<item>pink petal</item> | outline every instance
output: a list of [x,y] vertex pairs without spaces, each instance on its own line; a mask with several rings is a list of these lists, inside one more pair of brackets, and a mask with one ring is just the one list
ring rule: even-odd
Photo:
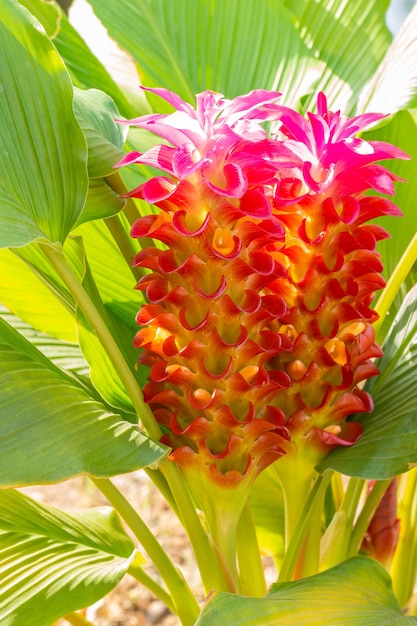
[[229,197],[242,197],[247,188],[247,179],[242,169],[238,166],[232,163],[226,164],[223,169],[222,173],[224,178],[224,187],[214,184],[210,179],[210,175],[214,178],[218,178],[218,169],[212,162],[211,164],[202,168],[201,173],[203,179],[210,188],[217,193]]

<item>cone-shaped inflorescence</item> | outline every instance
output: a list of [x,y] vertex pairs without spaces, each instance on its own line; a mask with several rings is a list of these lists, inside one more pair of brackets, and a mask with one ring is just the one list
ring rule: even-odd
[[[367,142],[354,135],[383,116],[368,113],[351,119],[328,111],[325,96],[319,95],[316,112],[305,117],[278,103],[280,93],[258,90],[230,101],[209,90],[197,96],[196,110],[168,90],[151,89],[175,107],[172,114],[150,114],[128,122],[157,134],[166,142],[143,153],[131,152],[118,165],[141,163],[156,167],[163,172],[129,193],[159,208],[157,212],[140,218],[132,229],[134,238],[150,237],[161,244],[141,250],[133,264],[150,271],[137,284],[148,300],[136,316],[140,328],[134,344],[142,350],[138,361],[151,369],[144,395],[164,433],[163,441],[173,447],[172,459],[183,468],[226,487],[253,480],[263,469],[299,443],[324,453],[338,445],[352,445],[361,434],[360,424],[345,420],[350,414],[372,411],[372,401],[360,384],[378,372],[372,360],[381,355],[371,324],[378,318],[370,306],[376,291],[384,286],[376,243],[388,233],[368,220],[385,215],[401,215],[397,207],[385,197],[369,195],[369,189],[392,196],[396,177],[375,161],[394,157],[407,158],[399,149],[381,142]],[[266,120],[274,130],[269,138],[261,124]]]

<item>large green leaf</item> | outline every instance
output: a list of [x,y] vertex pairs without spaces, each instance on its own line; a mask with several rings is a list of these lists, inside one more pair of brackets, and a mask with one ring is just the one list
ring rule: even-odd
[[47,505],[38,503],[19,492],[8,489],[0,491],[0,568],[2,572],[0,583],[0,621],[3,626],[50,626],[61,616],[94,603],[111,591],[120,581],[134,558],[138,558],[131,540],[125,533],[115,512],[108,508],[94,509],[79,513],[69,514]]
[[368,386],[375,403],[374,412],[369,415],[355,416],[355,419],[363,424],[364,434],[352,447],[334,450],[319,466],[320,470],[331,468],[347,475],[373,479],[386,479],[406,471],[417,462],[417,449],[416,445],[417,427],[417,285],[409,292],[392,325],[383,345],[384,355],[379,364],[381,375]]
[[0,26],[0,200],[0,247],[21,246],[37,238],[45,237],[54,242],[64,240],[80,214],[87,190],[86,153],[85,139],[72,110],[72,86],[64,64],[40,25],[30,13],[15,0],[0,0],[1,17]]
[[[297,28],[304,41],[311,51],[325,66],[317,83],[313,99],[320,90],[326,93],[330,107],[335,110],[340,108],[344,114],[352,113],[356,108],[358,98],[363,88],[372,77],[384,55],[392,39],[385,22],[385,14],[389,5],[389,0],[355,0],[355,2],[320,0],[285,0],[284,3],[294,15]],[[310,98],[305,104],[310,106]]]
[[196,622],[196,626],[210,626],[223,623],[229,626],[287,626],[292,623],[301,626],[403,626],[417,623],[417,617],[405,617],[391,589],[391,581],[385,569],[377,562],[370,559],[356,557],[318,575],[294,582],[273,585],[266,598],[252,598],[223,593],[213,594]]
[[0,486],[13,486],[56,482],[83,473],[99,477],[111,476],[130,471],[162,461],[167,453],[166,448],[152,441],[135,425],[123,420],[120,416],[110,411],[101,403],[95,400],[72,378],[56,367],[40,352],[4,321],[0,319]]
[[148,86],[166,87],[178,93],[186,100],[192,101],[195,94],[206,89],[211,89],[232,97],[256,88],[278,89],[284,93],[286,102],[294,104],[307,91],[313,80],[318,77],[319,65],[299,36],[289,13],[282,3],[275,0],[246,0],[243,8],[241,0],[175,0],[140,0],[120,0],[116,3],[97,0],[89,0],[96,14],[106,27],[113,38],[134,57],[138,64],[142,83]]

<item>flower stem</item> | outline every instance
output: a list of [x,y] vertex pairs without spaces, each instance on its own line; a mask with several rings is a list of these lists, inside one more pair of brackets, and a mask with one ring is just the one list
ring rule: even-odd
[[[125,196],[128,192],[128,191],[119,172],[105,178],[106,183],[120,196]],[[135,203],[132,198],[126,197],[125,199],[126,203],[123,212],[131,226],[139,219],[140,213]],[[137,240],[142,248],[155,245],[152,239],[147,237],[142,237]]]
[[377,335],[378,340],[380,343],[382,338],[378,337],[378,333],[381,329],[385,318],[398,292],[417,259],[417,232],[407,247],[399,262],[396,266],[388,281],[375,306],[375,309],[379,315],[379,319],[373,324]]
[[173,603],[172,607],[181,620],[184,626],[193,626],[200,612],[199,607],[190,589],[179,570],[176,568],[152,533],[135,510],[109,479],[103,479],[91,478],[94,483],[116,510],[137,538],[158,570],[170,593]]
[[177,506],[179,514],[179,518],[185,529],[192,545],[202,579],[204,588],[206,593],[210,593],[213,589],[220,590],[229,590],[229,585],[223,571],[222,565],[219,561],[218,557],[208,535],[204,529],[182,475],[178,467],[175,463],[169,461],[160,466],[160,471],[166,478]]
[[322,558],[321,569],[327,569],[345,560],[348,556],[353,525],[360,497],[361,497],[365,483],[363,479],[352,477],[349,482],[341,505],[339,509],[335,514],[333,521],[328,530],[328,536],[325,556]]
[[66,260],[65,255],[48,244],[40,243],[38,244],[45,256],[62,280],[72,295],[75,301],[97,336],[115,368],[148,435],[158,441],[162,433],[148,405],[144,402],[141,389],[132,370],[125,360],[120,349],[103,319],[75,273]]
[[249,502],[248,501],[243,509],[237,530],[237,543],[239,570],[242,593],[256,597],[262,597],[266,592],[266,586],[264,572],[260,555],[258,542],[256,534],[253,516]]
[[368,496],[361,512],[357,519],[350,537],[348,552],[346,557],[351,557],[357,555],[359,551],[361,543],[363,539],[375,512],[391,481],[391,479],[376,481]]
[[393,583],[393,590],[401,606],[405,607],[411,596],[414,588],[417,564],[417,536],[415,531],[417,520],[417,468],[415,468],[406,475],[401,477],[405,484],[404,494],[399,503],[398,510],[398,516],[400,520],[400,534],[397,548],[394,555],[390,570]]
[[[279,582],[283,582],[290,581],[294,572],[303,541],[312,517],[316,510],[315,504],[316,500],[320,500],[323,496],[330,482],[332,474],[332,470],[326,470],[322,475],[318,475],[310,492],[305,502],[287,549],[281,567],[279,578]],[[298,498],[298,493],[292,495]]]
[[176,613],[176,610],[173,603],[170,595],[155,581],[149,576],[145,572],[142,567],[139,566],[135,567],[131,565],[128,570],[128,574],[129,574],[146,587],[169,608],[171,612]]
[[125,228],[119,215],[115,215],[105,219],[104,223],[111,234],[133,275],[136,280],[138,280],[145,274],[145,270],[139,267],[134,267],[131,263],[138,251],[138,250],[133,243],[134,240],[130,237]]

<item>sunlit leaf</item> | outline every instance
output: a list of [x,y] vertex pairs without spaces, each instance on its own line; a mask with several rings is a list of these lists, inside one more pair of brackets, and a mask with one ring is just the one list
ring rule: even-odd
[[417,67],[416,63],[417,49],[416,23],[417,17],[417,4],[410,12],[402,27],[392,43],[380,65],[365,88],[361,96],[358,108],[361,111],[376,111],[386,113],[393,113],[401,109],[417,106]]
[[36,238],[45,237],[54,242],[59,241],[63,242],[80,214],[87,190],[86,151],[85,139],[72,110],[72,86],[63,62],[39,24],[24,7],[14,0],[1,0],[0,40],[0,117],[0,218],[2,226],[0,233],[0,246],[22,246]]
[[[330,107],[334,110],[341,109],[344,114],[351,114],[356,108],[359,95],[364,86],[372,77],[384,55],[392,39],[385,22],[385,14],[389,5],[389,0],[356,0],[350,3],[343,0],[303,0],[295,2],[286,0],[285,4],[294,15],[298,32],[310,50],[323,64],[323,70],[320,75],[312,99],[314,104],[317,92],[322,91],[326,94]],[[311,98],[304,104],[311,107]]]
[[186,100],[192,101],[195,94],[207,89],[218,91],[230,98],[255,88],[277,89],[284,93],[285,101],[294,104],[306,92],[320,71],[320,66],[301,39],[297,32],[290,14],[282,3],[271,0],[264,1],[246,0],[243,11],[240,0],[207,0],[195,2],[195,0],[145,0],[120,0],[116,3],[105,3],[98,0],[89,0],[96,14],[116,41],[133,56],[139,67],[142,85],[167,87],[178,93]]
[[404,626],[417,623],[417,617],[405,617],[392,591],[390,578],[385,569],[378,563],[370,559],[356,557],[318,575],[294,582],[273,585],[265,598],[252,598],[239,596],[234,594],[220,593],[212,595],[197,621],[195,626],[209,626],[224,623],[230,626],[287,626],[291,624],[302,626]]
[[132,542],[123,529],[115,512],[108,508],[94,509],[79,513],[69,514],[47,505],[38,503],[19,492],[9,489],[0,491],[0,567],[2,574],[0,581],[0,623],[5,626],[14,626],[21,623],[27,626],[50,626],[61,616],[94,603],[108,593],[120,582],[136,553]]

